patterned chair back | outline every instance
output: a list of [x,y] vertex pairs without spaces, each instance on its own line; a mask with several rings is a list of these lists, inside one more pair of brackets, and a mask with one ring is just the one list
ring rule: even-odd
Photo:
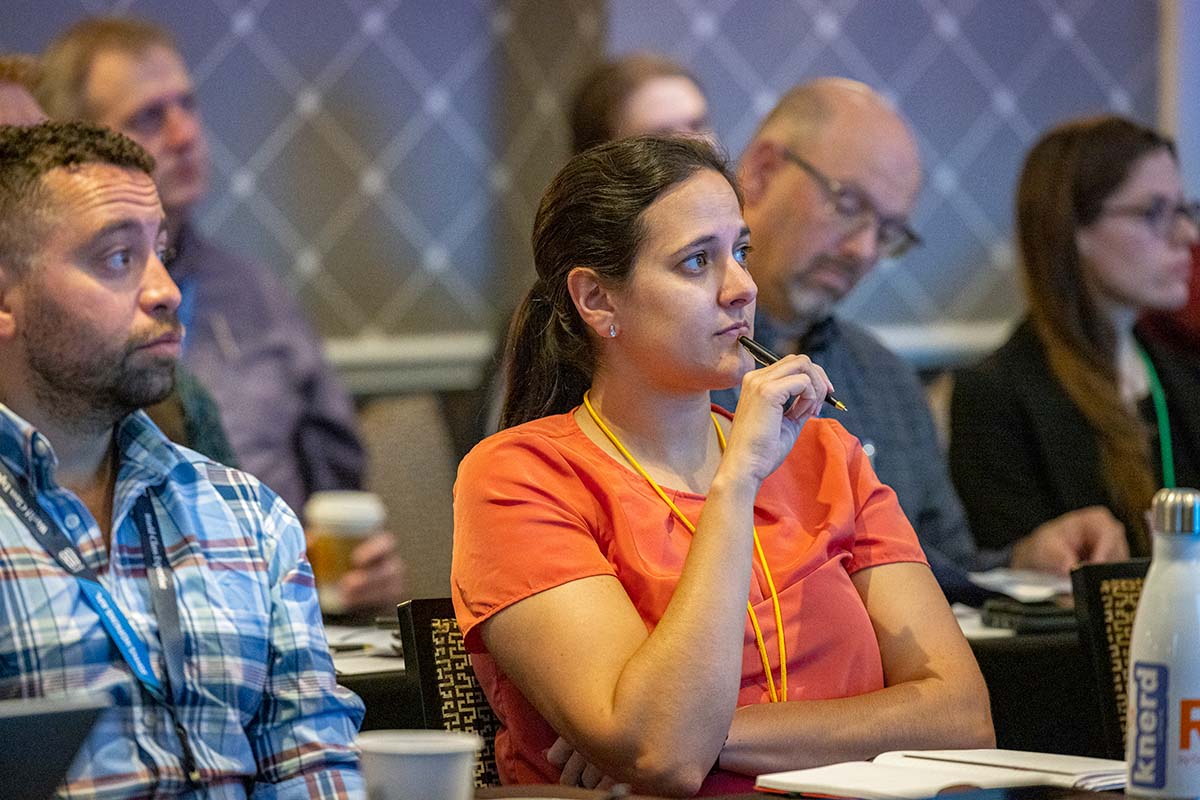
[[1097,680],[1107,757],[1117,759],[1125,758],[1125,737],[1129,647],[1136,610],[1149,564],[1149,558],[1122,562],[1085,564],[1074,569],[1071,574],[1076,613],[1083,651],[1091,659]]
[[400,629],[406,672],[415,673],[420,690],[422,722],[425,728],[477,733],[484,741],[475,770],[475,787],[499,785],[495,748],[495,737],[499,724],[473,671],[449,598],[408,600],[398,606]]

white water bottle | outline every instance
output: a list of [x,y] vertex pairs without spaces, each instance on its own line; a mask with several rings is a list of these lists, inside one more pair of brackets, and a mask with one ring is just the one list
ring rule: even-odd
[[1129,654],[1128,709],[1126,731],[1127,795],[1160,798],[1200,798],[1200,492],[1192,489],[1163,489],[1155,494],[1150,515],[1153,538],[1153,556],[1136,612]]

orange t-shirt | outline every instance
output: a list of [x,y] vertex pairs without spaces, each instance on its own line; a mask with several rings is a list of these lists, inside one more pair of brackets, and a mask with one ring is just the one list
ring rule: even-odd
[[[582,432],[570,413],[540,419],[500,432],[481,443],[461,462],[455,487],[455,531],[451,581],[454,606],[478,677],[503,727],[495,741],[500,773],[506,783],[558,782],[558,771],[543,756],[558,736],[484,650],[478,626],[497,611],[541,591],[592,575],[615,575],[651,631],[662,616],[676,586],[692,536],[642,477],[603,451]],[[893,562],[925,562],[924,555],[893,491],[878,480],[858,441],[833,420],[813,419],[806,423],[790,455],[762,485],[755,504],[755,522],[778,592],[787,636],[789,700],[837,698],[865,693],[884,687],[878,644],[866,610],[849,576],[858,570]],[[746,622],[739,706],[768,702],[766,679],[752,627]],[[774,676],[779,674],[773,607],[757,557],[749,597],[759,619]],[[705,496],[663,488],[691,521],[699,519]],[[706,790],[739,788],[717,773],[705,785]]]

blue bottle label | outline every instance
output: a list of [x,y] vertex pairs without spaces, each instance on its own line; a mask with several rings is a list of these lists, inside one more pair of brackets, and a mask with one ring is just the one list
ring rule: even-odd
[[1169,702],[1168,698],[1169,670],[1166,665],[1139,661],[1132,665],[1132,714],[1128,722],[1127,737],[1132,739],[1130,751],[1129,784],[1135,787],[1161,789],[1165,785],[1169,722]]

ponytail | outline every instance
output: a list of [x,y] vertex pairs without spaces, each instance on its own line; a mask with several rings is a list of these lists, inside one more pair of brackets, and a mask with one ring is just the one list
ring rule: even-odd
[[539,293],[540,280],[526,296],[514,316],[508,332],[505,355],[506,373],[506,390],[500,421],[501,429],[553,414],[564,413],[579,404],[591,381],[593,355],[581,322],[568,295],[564,299],[569,309],[559,310],[551,300]]

